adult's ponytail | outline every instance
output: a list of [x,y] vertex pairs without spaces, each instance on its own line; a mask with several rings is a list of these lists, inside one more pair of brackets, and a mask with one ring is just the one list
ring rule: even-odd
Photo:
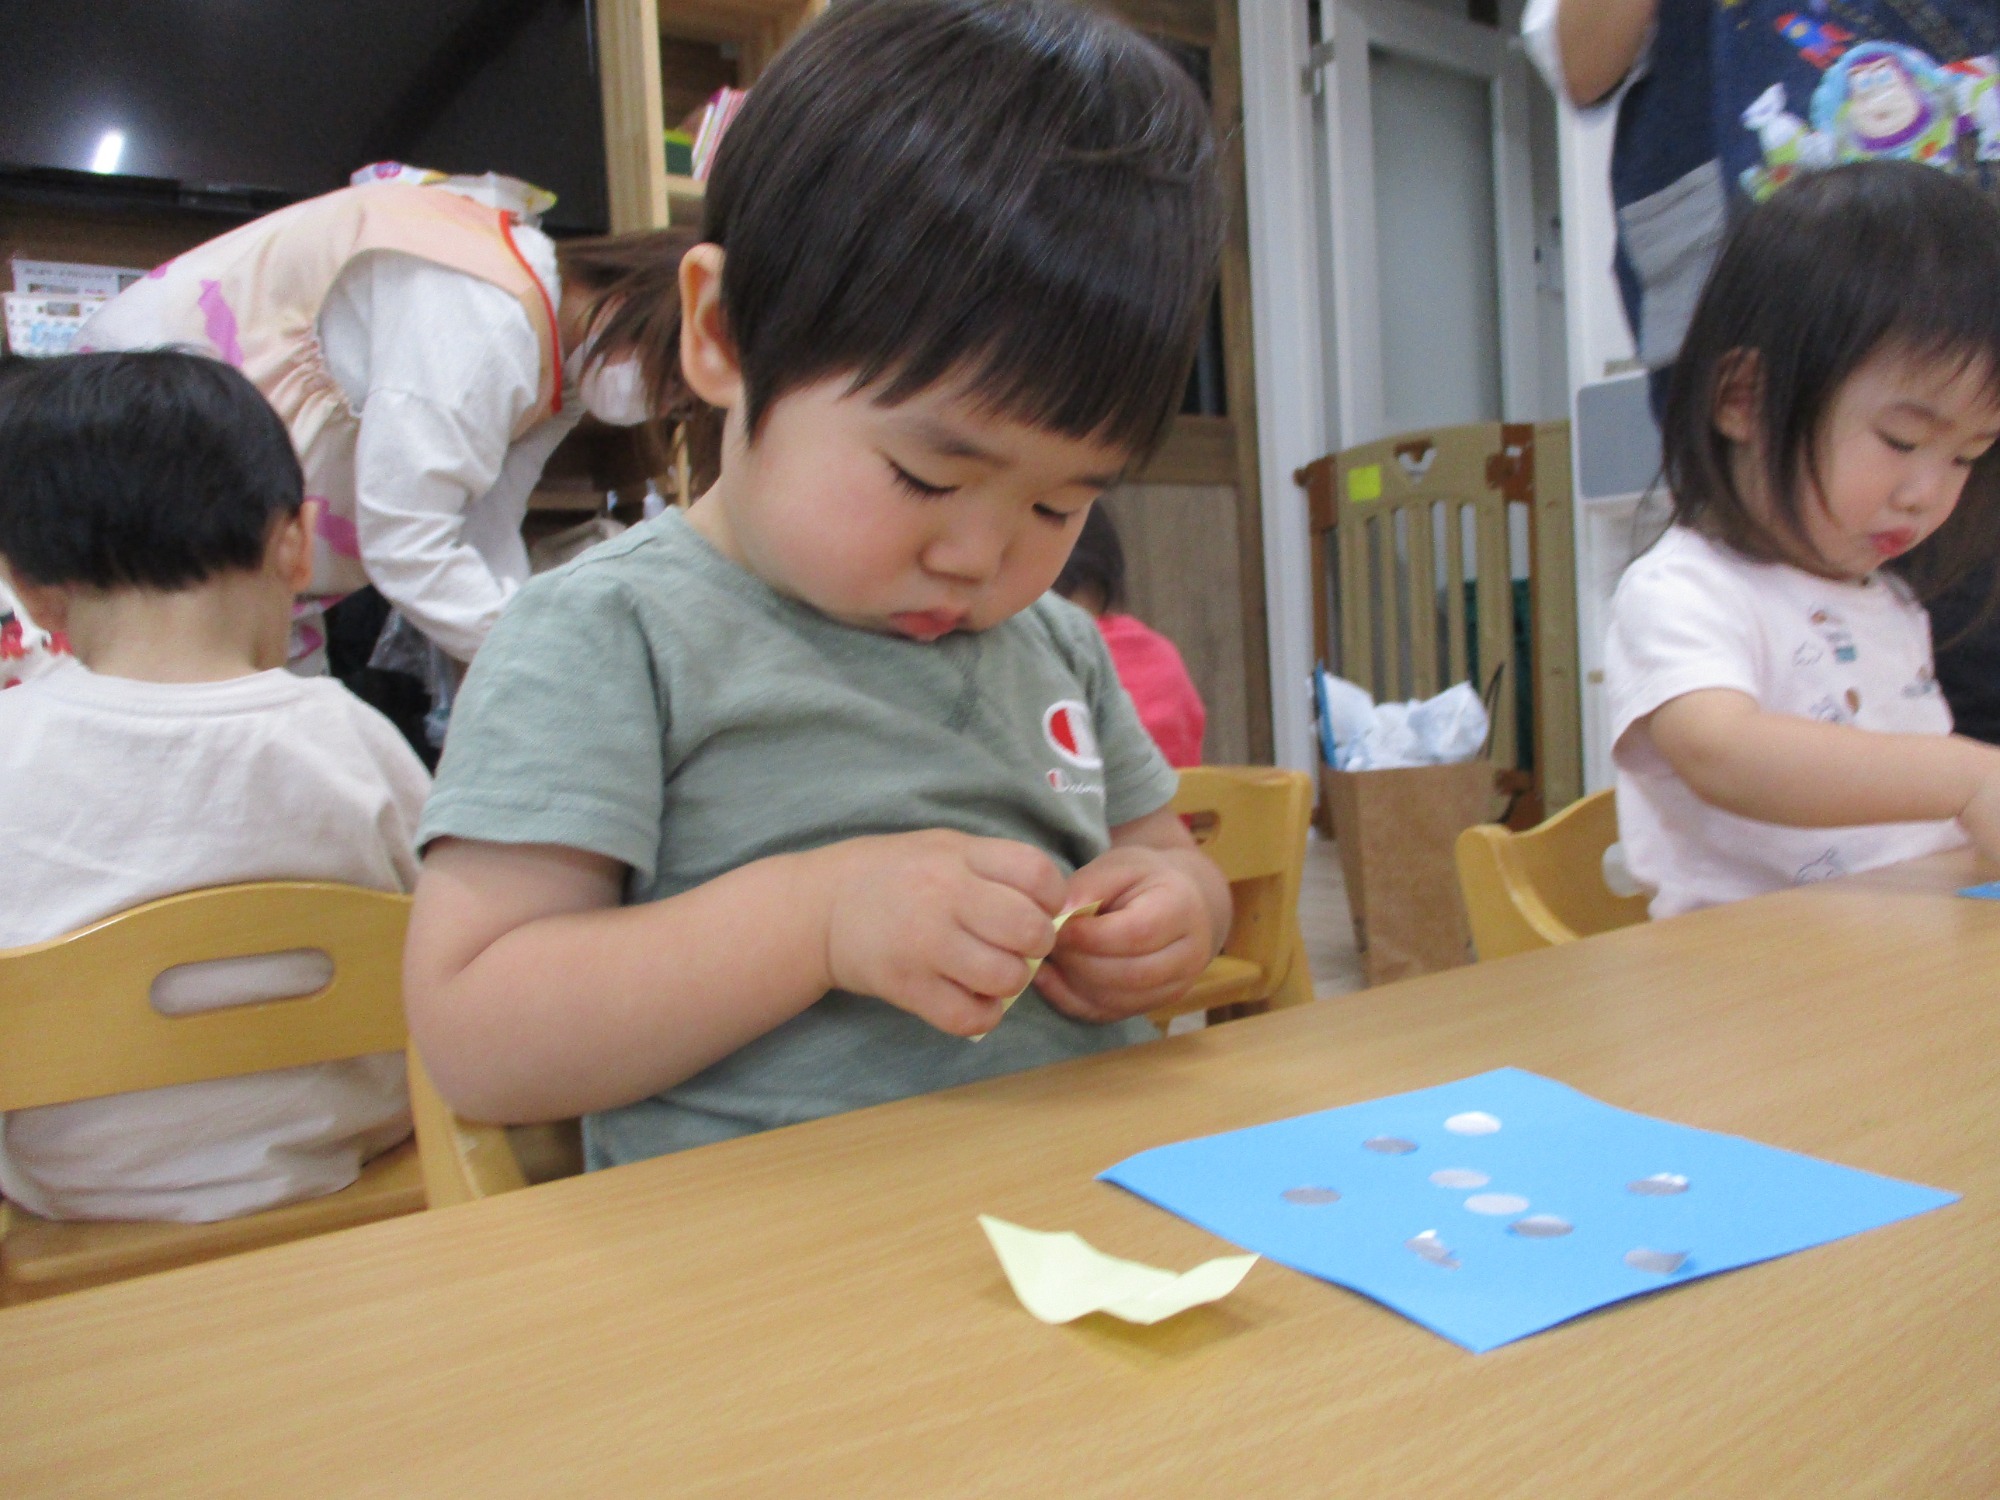
[[680,366],[681,312],[678,283],[681,259],[701,237],[693,228],[672,228],[557,242],[558,267],[565,287],[580,289],[591,301],[585,328],[587,369],[624,356],[637,359],[653,418],[645,426],[664,467],[673,427],[686,426],[696,487],[706,487],[718,469],[720,446],[720,416],[687,388]]

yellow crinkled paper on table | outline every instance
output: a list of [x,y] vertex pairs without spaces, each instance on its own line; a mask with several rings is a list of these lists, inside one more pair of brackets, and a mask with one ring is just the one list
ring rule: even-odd
[[1133,1323],[1151,1325],[1190,1308],[1217,1300],[1233,1291],[1260,1257],[1253,1254],[1218,1257],[1181,1274],[1106,1255],[1072,1232],[1036,1232],[986,1214],[978,1218],[1020,1302],[1033,1316],[1046,1323],[1061,1324],[1099,1310]]

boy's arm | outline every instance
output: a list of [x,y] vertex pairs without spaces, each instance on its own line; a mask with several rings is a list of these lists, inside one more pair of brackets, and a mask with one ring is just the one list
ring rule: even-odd
[[1668,701],[1640,723],[1663,759],[1702,801],[1744,817],[1793,827],[1834,827],[1958,818],[1984,854],[2000,858],[2000,751],[1960,736],[1884,733],[1764,711],[1749,695],[1730,689],[1703,689]]
[[1219,868],[1202,853],[1170,805],[1111,830],[1111,849],[1072,876],[1064,901],[1069,907],[1100,901],[1101,914],[1066,923],[1053,955],[1036,976],[1037,989],[1057,1008],[1079,1019],[1108,1022],[1139,1014],[1179,999],[1220,950],[1229,933],[1233,909],[1228,886]]
[[1556,35],[1565,86],[1572,103],[1582,108],[1594,105],[1611,93],[1633,68],[1656,16],[1658,0],[1559,0]]
[[989,1031],[1001,1015],[1000,1000],[1027,983],[1029,960],[1047,953],[1063,895],[1060,873],[1043,852],[1024,845],[943,831],[858,839],[754,862],[674,897],[620,907],[625,866],[602,856],[564,847],[439,839],[427,851],[405,951],[405,997],[411,1033],[442,1093],[468,1118],[509,1122],[557,1118],[623,1105],[675,1085],[778,1026],[836,987],[876,995],[955,1035]]

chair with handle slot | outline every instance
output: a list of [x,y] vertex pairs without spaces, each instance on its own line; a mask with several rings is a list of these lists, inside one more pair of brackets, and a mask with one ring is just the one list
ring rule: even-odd
[[[403,1050],[406,1040],[399,971],[410,902],[404,895],[324,882],[270,882],[201,889],[149,902],[46,942],[0,952],[0,1111],[11,1111]],[[416,1145],[406,1142],[363,1166],[359,1179],[338,1193],[207,1224],[44,1220],[12,1204],[0,1205],[0,1302],[22,1302],[413,1212],[425,1206]],[[332,978],[314,993],[168,1016],[153,1006],[155,978],[176,966],[300,951],[324,953],[332,962]]]

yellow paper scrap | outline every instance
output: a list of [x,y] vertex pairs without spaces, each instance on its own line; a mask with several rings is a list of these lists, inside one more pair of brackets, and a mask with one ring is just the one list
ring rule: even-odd
[[[1099,911],[1101,903],[1091,902],[1062,912],[1054,920],[1054,926],[1057,936],[1072,917],[1094,915]],[[1031,985],[1042,963],[1042,959],[1030,960],[1030,972],[1028,984],[1002,1002],[1002,1014],[1011,1009]],[[971,1037],[974,1042],[982,1041],[991,1031]]]
[[1382,472],[1380,465],[1367,465],[1353,468],[1348,474],[1348,492],[1350,501],[1358,503],[1378,500],[1383,493]]
[[1129,1322],[1150,1325],[1198,1305],[1216,1301],[1234,1290],[1260,1257],[1253,1254],[1218,1257],[1179,1274],[1104,1254],[1072,1232],[1038,1232],[983,1214],[978,1218],[1019,1300],[1034,1317],[1048,1324],[1065,1323],[1099,1310]]

